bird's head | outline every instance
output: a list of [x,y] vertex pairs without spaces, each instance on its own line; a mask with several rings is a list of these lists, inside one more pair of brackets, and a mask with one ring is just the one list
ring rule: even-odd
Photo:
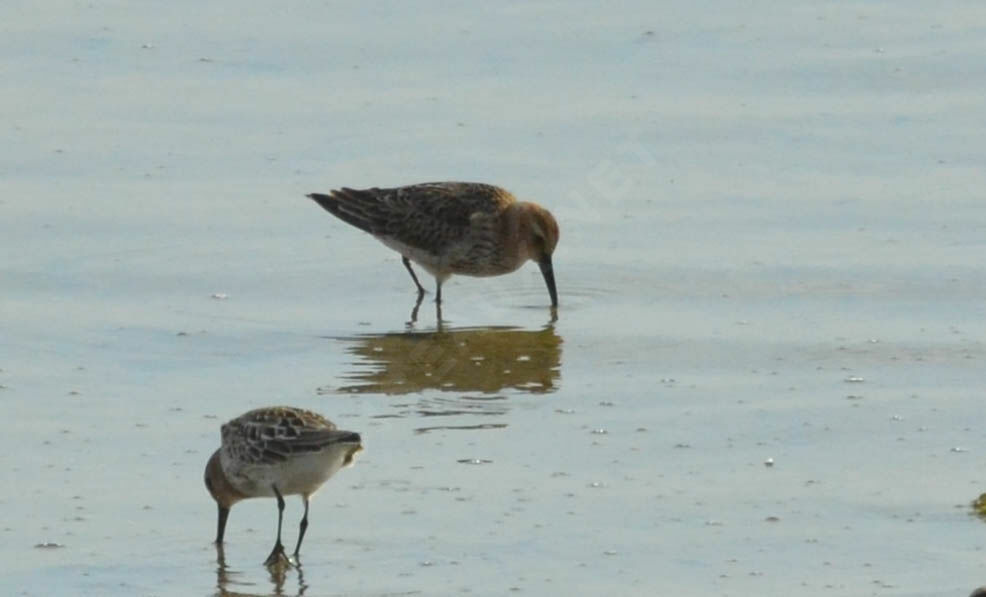
[[204,481],[207,489],[218,505],[218,519],[216,543],[222,543],[227,518],[232,505],[245,497],[231,485],[221,466],[220,457],[220,451],[216,450],[207,463],[204,474]]
[[523,203],[525,216],[523,229],[529,258],[537,263],[545,280],[551,300],[552,307],[557,307],[558,301],[553,271],[552,256],[560,237],[560,231],[556,220],[548,210],[534,203]]

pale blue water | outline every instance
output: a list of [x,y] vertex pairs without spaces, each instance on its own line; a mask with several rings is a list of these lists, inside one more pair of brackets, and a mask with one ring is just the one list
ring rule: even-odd
[[[986,12],[978,3],[859,3],[622,5],[510,3],[484,9],[438,3],[353,6],[317,3],[252,7],[229,3],[153,5],[7,2],[0,10],[0,64],[5,64],[0,153],[0,393],[9,421],[1,445],[0,593],[20,595],[404,595],[408,594],[967,595],[986,574],[986,526],[966,506],[986,488],[981,425],[984,347],[984,130],[981,124]],[[492,181],[553,210],[563,233],[554,259],[562,306],[554,323],[536,266],[496,279],[454,278],[446,287],[441,330],[427,301],[409,328],[414,289],[395,253],[320,210],[303,195],[340,186],[391,185],[441,179]],[[258,405],[311,407],[364,436],[367,450],[314,499],[301,569],[273,579],[261,565],[273,541],[276,508],[270,499],[241,503],[232,512],[223,563],[211,545],[216,511],[200,480],[222,422]],[[290,499],[284,538],[293,542],[302,507]]]

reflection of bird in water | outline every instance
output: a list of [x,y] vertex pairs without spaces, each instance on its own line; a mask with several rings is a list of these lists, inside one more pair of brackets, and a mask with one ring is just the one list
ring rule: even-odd
[[[270,595],[281,596],[285,595],[284,588],[288,568],[284,566],[268,566],[269,579],[272,585],[273,592],[255,593],[250,593],[234,590],[238,586],[250,587],[254,586],[254,582],[237,581],[235,577],[239,575],[239,572],[231,570],[226,563],[222,543],[216,544],[217,558],[217,566],[216,570],[217,580],[215,597],[266,597]],[[308,588],[304,578],[303,569],[300,562],[294,567],[297,577],[298,589],[295,595],[299,597],[303,596]]]
[[369,233],[399,253],[421,296],[425,292],[409,262],[416,262],[436,278],[436,303],[440,303],[442,285],[451,275],[492,276],[513,272],[530,259],[539,265],[549,292],[552,308],[558,303],[551,257],[559,239],[559,226],[549,211],[534,203],[517,201],[513,195],[499,187],[479,183],[435,182],[392,188],[373,188],[362,190],[344,188],[325,194],[314,193],[307,196],[337,217]]
[[507,388],[538,394],[553,392],[560,376],[562,338],[550,326],[540,330],[527,330],[505,327],[451,329],[432,333],[410,332],[340,338],[351,345],[346,350],[359,357],[356,370],[345,377],[353,383],[330,391],[363,393],[406,394],[431,389],[453,392],[477,392],[492,394]]
[[338,469],[351,465],[355,456],[362,448],[360,435],[354,432],[338,430],[332,422],[313,412],[290,407],[268,407],[250,411],[222,426],[222,446],[210,457],[205,470],[205,485],[218,505],[217,544],[221,544],[229,511],[233,504],[243,499],[258,497],[276,497],[278,508],[278,530],[275,545],[265,564],[271,565],[288,561],[280,538],[284,506],[283,495],[301,495],[305,506],[294,555],[298,557],[306,529],[310,498]]

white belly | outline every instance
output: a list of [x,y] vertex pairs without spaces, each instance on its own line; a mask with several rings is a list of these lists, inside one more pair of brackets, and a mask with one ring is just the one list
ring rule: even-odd
[[389,237],[376,237],[385,245],[418,264],[435,277],[444,279],[453,273],[451,264],[455,262],[457,256],[448,253],[439,255],[426,250],[411,246]]
[[411,246],[394,239],[385,237],[376,237],[385,245],[418,264],[439,280],[443,281],[453,274],[467,275],[480,277],[501,275],[518,269],[523,262],[522,260],[511,266],[502,263],[495,255],[481,250],[467,239],[461,242],[448,245],[439,253]]
[[282,495],[311,495],[343,466],[342,451],[330,450],[326,452],[292,456],[286,461],[273,464],[241,464],[233,462],[228,467],[223,463],[224,472],[235,489],[251,497],[276,497],[273,488],[275,484]]

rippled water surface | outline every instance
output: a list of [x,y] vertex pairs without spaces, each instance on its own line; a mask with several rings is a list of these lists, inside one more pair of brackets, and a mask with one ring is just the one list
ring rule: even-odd
[[[982,395],[986,382],[986,218],[982,110],[986,12],[978,3],[868,2],[692,5],[511,3],[492,5],[171,3],[152,6],[14,0],[0,8],[5,86],[0,164],[0,394],[7,418],[0,454],[0,593],[14,595],[845,595],[962,596],[986,581],[986,527],[968,504],[986,489]],[[449,280],[440,315],[427,295],[421,305],[398,256],[304,198],[307,192],[443,179],[492,181],[552,209],[562,229],[554,264],[561,304],[556,316],[533,263],[508,277]],[[255,407],[279,403],[314,409],[364,437],[365,451],[314,498],[300,566],[276,572],[263,568],[277,522],[274,500],[248,500],[233,508],[222,553],[212,545],[216,513],[201,478],[223,422]],[[285,514],[285,544],[294,542],[302,504],[292,496]]]

